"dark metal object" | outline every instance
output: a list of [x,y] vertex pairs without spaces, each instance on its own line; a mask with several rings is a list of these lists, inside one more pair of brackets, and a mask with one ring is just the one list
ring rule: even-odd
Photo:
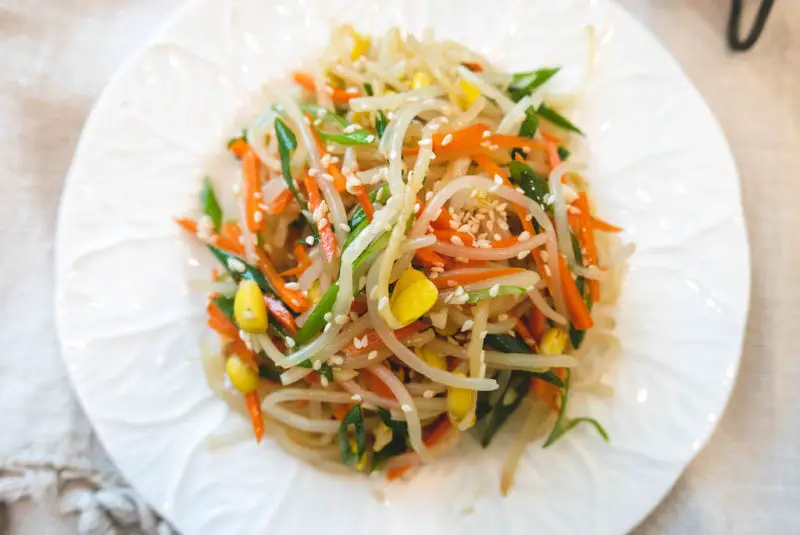
[[727,30],[728,46],[735,51],[745,51],[751,48],[755,44],[762,32],[766,23],[767,19],[774,4],[774,0],[763,0],[759,8],[752,26],[746,37],[743,40],[740,35],[740,21],[741,17],[743,0],[733,0],[731,12]]

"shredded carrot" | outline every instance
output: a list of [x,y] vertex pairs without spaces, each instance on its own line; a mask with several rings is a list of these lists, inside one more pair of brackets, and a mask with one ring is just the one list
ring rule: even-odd
[[425,433],[424,440],[424,444],[428,447],[432,447],[443,439],[448,433],[452,427],[452,423],[447,415],[443,415],[427,429],[430,429]]
[[[439,212],[437,216],[430,224],[432,226],[436,229],[449,230],[453,229],[450,224],[452,219],[449,210],[442,208]],[[423,211],[421,206],[420,213]]]
[[390,400],[397,400],[391,389],[380,379],[371,373],[366,373],[364,374],[360,374],[365,388],[371,392],[377,395]]
[[543,313],[538,308],[534,307],[531,312],[529,318],[529,330],[534,340],[538,345],[541,341],[541,337],[546,329],[546,319]]
[[290,189],[286,188],[275,197],[266,210],[268,214],[273,215],[281,213],[285,210],[292,200],[293,199],[293,195]]
[[[560,387],[553,384],[542,379],[532,376],[531,379],[531,388],[548,406],[552,411],[558,411],[560,407],[561,391]],[[566,376],[566,368],[550,368],[563,382]]]
[[[339,103],[346,103],[353,98],[361,96],[360,92],[356,91],[351,92],[346,90],[332,87],[329,85],[326,86],[326,90],[330,95],[333,101]],[[308,73],[296,72],[294,75],[294,81],[306,90],[312,93],[316,93],[316,85],[313,78]]]
[[239,339],[239,329],[227,318],[213,301],[210,299],[207,305],[208,321],[208,326],[210,327],[222,336],[231,339]]
[[[335,403],[332,407],[332,411],[336,419],[341,422],[349,411],[354,405],[352,404],[347,404]],[[370,373],[366,375],[371,375]]]
[[560,276],[562,283],[563,292],[567,308],[574,327],[579,330],[586,330],[592,327],[593,323],[584,299],[577,287],[571,273],[563,256],[559,254],[559,264]]
[[[378,349],[383,348],[384,344],[378,334],[374,331],[371,331],[360,338],[367,337],[367,345],[357,349],[354,344],[347,346],[343,351],[348,357]],[[419,320],[394,331],[394,335],[400,340],[425,329],[429,327],[430,323],[423,320]]]
[[474,243],[474,239],[472,235],[464,232],[447,229],[435,229],[434,232],[438,240],[447,243],[453,243],[452,238],[456,238],[461,241],[461,245],[469,247],[472,247]]
[[414,259],[416,263],[428,268],[439,267],[447,267],[449,260],[435,253],[429,246],[416,250]]
[[248,149],[242,157],[242,174],[243,182],[242,193],[245,199],[246,224],[248,229],[252,232],[261,232],[264,228],[264,223],[263,212],[261,208],[262,194],[259,172],[259,161],[254,151]]
[[[327,173],[331,175],[335,189],[340,193],[346,190],[346,180],[340,169],[335,163],[332,162],[327,165],[326,169]],[[326,148],[316,130],[312,128],[311,131],[313,137],[316,145],[321,155],[325,155],[327,152]],[[308,111],[305,115],[309,122],[313,122],[311,115]]]
[[[488,140],[482,137],[484,131],[490,131],[490,127],[483,123],[477,123],[456,131],[445,133],[437,133],[432,136],[432,150],[437,153],[438,159],[438,152],[443,149],[448,151],[471,150],[481,148],[481,143]],[[408,148],[403,150],[403,155],[416,155],[419,151],[419,146]],[[448,144],[443,146],[442,142],[449,135],[449,140]]]
[[[320,242],[326,257],[329,262],[333,260],[337,252],[337,245],[336,240],[329,217],[323,217],[317,221],[317,226],[320,236]],[[313,213],[322,202],[322,197],[316,180],[308,174],[305,174],[304,181],[309,199],[309,205]],[[324,224],[320,224],[321,220]]]
[[517,273],[524,271],[520,268],[499,268],[482,272],[468,273],[464,273],[449,275],[446,273],[433,280],[436,287],[440,289],[458,286],[462,286],[485,280]]
[[515,236],[509,236],[504,238],[490,242],[490,246],[493,248],[507,248],[512,246],[518,243],[519,239]]
[[[584,191],[578,194],[578,199],[574,202],[574,206],[579,210],[578,217],[578,224],[577,228],[579,237],[583,252],[583,261],[585,266],[597,265],[597,251],[593,227],[591,223],[590,208],[587,195]],[[600,298],[600,290],[599,281],[594,279],[589,279],[588,282],[593,301],[597,302]]]
[[239,336],[229,341],[225,346],[224,350],[226,355],[234,354],[238,356],[246,363],[253,367],[257,367],[256,360],[256,356],[254,352],[246,346]]
[[290,334],[296,334],[297,330],[297,326],[294,318],[287,308],[283,304],[281,301],[268,295],[264,295],[264,299],[266,307],[269,312],[286,330]]
[[211,277],[212,281],[218,281],[220,276],[220,273],[218,268],[214,266],[211,270]]
[[481,72],[484,70],[483,66],[478,63],[474,62],[462,62],[462,66],[463,65],[471,70],[475,72]]
[[537,345],[538,345],[532,334],[524,323],[521,319],[517,319],[517,321],[515,325],[515,329],[520,336],[522,337],[524,342],[530,347],[532,351],[536,352],[538,348]]
[[412,468],[412,464],[407,464],[392,469],[387,471],[387,475],[386,473],[387,480],[392,481],[401,477],[405,474]]
[[520,136],[501,134],[493,134],[487,138],[491,145],[496,145],[500,147],[509,149],[523,147],[532,150],[537,150],[541,151],[546,150],[546,145],[539,141],[532,139]]
[[312,264],[305,250],[301,244],[296,243],[294,247],[295,256],[298,261],[298,266],[280,273],[280,277],[298,276],[305,272],[305,271]]
[[368,220],[372,221],[374,217],[374,207],[368,193],[362,184],[356,188],[356,197],[360,204]]
[[274,289],[283,302],[296,312],[302,312],[310,308],[310,303],[301,291],[288,289],[284,280],[275,269],[265,252],[259,248],[255,248],[259,259],[259,267]]
[[252,391],[245,395],[246,402],[256,440],[260,443],[264,434],[264,421],[259,396],[257,391]]
[[250,148],[247,142],[240,138],[234,141],[229,145],[228,149],[235,155],[239,158],[242,158],[243,156]]
[[600,231],[611,233],[617,233],[622,231],[622,228],[611,224],[601,219],[591,216],[591,223],[594,229]]

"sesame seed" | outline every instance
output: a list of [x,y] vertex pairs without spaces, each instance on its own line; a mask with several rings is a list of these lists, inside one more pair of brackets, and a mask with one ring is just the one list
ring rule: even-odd
[[308,171],[308,175],[312,177],[312,178],[318,176],[320,172],[320,170],[312,167]]
[[246,269],[245,265],[242,261],[237,258],[231,257],[227,257],[226,263],[229,269],[235,272],[244,273]]
[[415,203],[413,209],[414,207],[414,212],[415,214],[419,212],[420,208],[420,203]]
[[357,394],[353,394],[351,397],[351,400],[356,402],[360,402],[362,401],[362,397],[361,396]]
[[345,232],[349,232],[351,230],[350,226],[346,223],[340,223],[339,227],[340,227],[341,230]]
[[305,240],[306,244],[310,246],[313,246],[315,242],[315,240],[313,236],[307,236]]
[[413,410],[411,406],[407,404],[403,404],[402,406],[401,404],[401,410],[406,413],[410,413]]
[[333,316],[331,312],[327,312],[323,317],[325,321],[330,322],[333,318]]
[[524,241],[530,239],[531,236],[530,232],[526,231],[524,231],[519,235],[518,239],[521,241]]
[[350,95],[358,95],[359,93],[359,89],[355,87],[349,87],[346,89],[346,93]]
[[356,124],[351,124],[343,129],[343,133],[347,134],[352,133],[361,128],[360,125]]
[[320,368],[321,370],[322,362],[319,360],[315,360],[312,365],[312,367],[313,369],[318,371]]
[[320,378],[320,382],[323,387],[327,387],[329,384],[329,382],[327,378],[323,375],[321,375]]
[[461,332],[465,332],[470,330],[471,329],[472,329],[474,323],[472,319],[468,319],[462,326],[460,330]]
[[464,245],[462,240],[457,236],[452,236],[450,240],[451,243],[457,245],[462,246]]
[[318,224],[317,225],[319,230],[321,230],[328,226],[329,222],[327,218],[323,217],[318,220]]
[[330,359],[331,363],[335,365],[340,366],[345,363],[344,362],[344,358],[340,356],[336,355]]
[[483,138],[487,138],[491,136],[491,131],[489,130],[484,130],[481,135]]
[[545,273],[547,276],[551,276],[552,273],[550,268],[549,265],[544,265],[544,269]]
[[423,393],[423,397],[426,399],[430,399],[434,397],[435,396],[435,392],[431,390],[425,390]]
[[503,178],[499,175],[495,175],[493,181],[494,179],[495,184],[499,185],[503,185],[504,183],[504,182]]
[[547,251],[546,250],[542,250],[540,253],[540,257],[543,262],[547,262],[549,259],[549,255]]
[[432,145],[432,142],[431,138],[424,138],[418,141],[418,146],[423,147],[427,147]]
[[357,337],[356,336],[353,340],[353,344],[356,349],[361,349],[362,347],[361,339]]
[[289,282],[284,284],[285,287],[291,290],[297,290],[300,288],[299,287],[298,283],[294,282]]
[[492,297],[496,297],[499,293],[500,285],[496,284],[491,287],[489,291],[489,295]]
[[334,322],[339,325],[343,325],[347,323],[349,321],[349,317],[346,315],[342,314],[335,316]]
[[444,146],[445,146],[452,142],[453,138],[452,134],[450,134],[448,133],[442,140],[441,145]]
[[286,340],[286,345],[291,348],[295,347],[296,344],[293,338],[289,337],[286,337],[285,342]]
[[524,259],[529,253],[529,251],[520,251],[522,252],[518,253],[516,258],[520,260]]
[[379,310],[382,309],[387,308],[389,305],[389,300],[388,296],[382,296],[379,301],[378,306]]
[[426,201],[430,201],[433,197],[434,195],[432,191],[428,191],[425,195],[425,199]]
[[368,360],[373,360],[378,357],[378,351],[376,350],[372,350],[368,355]]
[[256,317],[254,313],[250,310],[245,310],[243,313],[243,317],[247,319],[252,319]]

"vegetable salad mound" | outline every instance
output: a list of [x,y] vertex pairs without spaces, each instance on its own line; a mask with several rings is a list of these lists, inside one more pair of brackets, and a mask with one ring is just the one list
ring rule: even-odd
[[487,446],[515,412],[522,423],[504,466],[501,491],[507,492],[524,447],[537,439],[547,449],[580,423],[608,441],[606,430],[593,418],[571,416],[568,402],[573,391],[612,395],[602,376],[617,351],[609,307],[616,299],[621,275],[632,245],[621,246],[617,227],[596,215],[582,158],[588,157],[584,135],[551,89],[558,66],[519,73],[500,72],[482,57],[455,42],[416,38],[393,29],[380,38],[367,37],[346,26],[335,29],[322,58],[275,91],[271,104],[227,145],[240,170],[235,177],[209,177],[203,182],[198,213],[177,222],[205,244],[218,263],[209,280],[191,282],[194,288],[208,292],[207,325],[219,334],[220,350],[206,352],[203,361],[209,384],[226,402],[249,418],[257,442],[267,435],[290,452],[324,469],[384,473],[389,480],[410,476],[420,464],[434,461],[469,434]]

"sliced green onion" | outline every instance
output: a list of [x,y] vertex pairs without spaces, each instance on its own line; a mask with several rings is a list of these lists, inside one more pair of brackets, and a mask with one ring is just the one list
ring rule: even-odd
[[583,131],[554,109],[543,104],[539,107],[538,112],[539,116],[544,119],[561,128],[575,132],[579,134],[584,135]]
[[508,87],[508,91],[511,98],[514,102],[517,102],[534,91],[554,76],[560,69],[560,67],[544,68],[533,71],[514,74],[511,82]]
[[[352,466],[356,465],[363,456],[366,448],[366,437],[363,412],[360,405],[355,405],[346,414],[341,423],[338,433],[338,438],[340,454],[342,460],[345,465]],[[354,452],[350,444],[350,429],[351,425],[355,436],[356,449]]]
[[551,432],[542,447],[547,448],[556,442],[572,429],[580,423],[587,423],[593,426],[606,442],[610,441],[608,434],[601,424],[592,418],[586,417],[581,417],[570,419],[566,417],[566,410],[570,394],[571,382],[571,371],[567,367],[563,390],[561,393],[561,404],[558,416],[555,424]]
[[200,193],[200,202],[203,213],[209,217],[213,223],[215,229],[218,233],[222,225],[223,217],[223,213],[214,191],[213,185],[209,176],[205,176]]

